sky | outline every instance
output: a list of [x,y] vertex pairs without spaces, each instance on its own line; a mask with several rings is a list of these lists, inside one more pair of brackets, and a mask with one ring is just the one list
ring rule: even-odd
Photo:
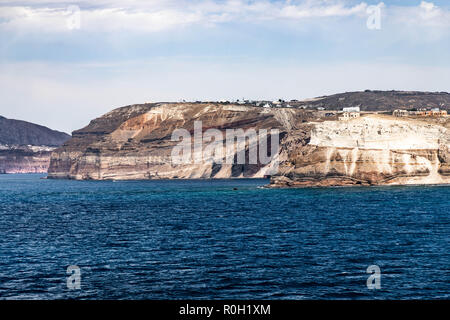
[[0,0],[0,115],[41,124],[68,133],[85,126],[93,119],[117,107],[138,103],[164,101],[242,99],[304,99],[335,93],[370,89],[391,90],[450,91],[450,0],[411,1],[297,0],[286,1],[216,0],[114,0],[80,1],[34,0],[22,1]]

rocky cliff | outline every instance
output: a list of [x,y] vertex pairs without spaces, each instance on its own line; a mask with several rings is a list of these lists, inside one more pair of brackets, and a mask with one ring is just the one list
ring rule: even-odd
[[0,174],[13,173],[46,173],[50,163],[50,156],[55,147],[19,146],[0,146]]
[[[262,177],[267,174],[271,165],[258,161],[241,163],[221,161],[192,161],[188,163],[174,164],[171,160],[172,151],[179,141],[172,141],[172,133],[177,129],[185,129],[194,138],[195,121],[202,123],[201,134],[205,133],[211,128],[224,135],[217,140],[212,139],[221,146],[225,146],[226,130],[241,129],[245,131],[252,129],[279,129],[278,141],[289,131],[294,129],[305,111],[285,108],[275,109],[227,104],[199,103],[161,103],[136,105],[120,108],[92,121],[86,128],[73,132],[73,138],[52,154],[48,178],[91,179],[99,180],[106,179],[149,179],[178,178],[182,179],[205,178]],[[246,159],[261,139],[267,139],[269,143],[269,153],[272,139],[270,134],[264,137],[252,137],[243,145],[237,145],[230,157],[235,159],[240,151],[244,152]]]
[[[326,117],[313,120],[310,112],[298,108],[273,108],[213,103],[160,103],[152,104],[134,105],[117,109],[93,121],[86,127],[73,133],[73,137],[52,154],[48,178],[89,179],[146,179],[262,177],[271,175],[271,187],[400,184],[423,184],[450,183],[450,165],[448,120],[425,120],[403,119],[377,114],[368,115],[348,121],[324,121]],[[171,156],[179,141],[174,141],[172,134],[177,129],[186,129],[192,138],[197,121],[202,123],[202,136],[212,129],[224,134],[213,139],[222,147],[226,146],[225,133],[228,129],[256,130],[277,129],[280,133],[276,136],[269,134],[250,137],[244,144],[237,144],[230,157],[236,160],[243,151],[246,162],[242,163],[212,160],[192,161],[188,163],[173,163]],[[269,153],[272,157],[270,163],[248,161],[253,151],[261,141],[268,144]],[[192,147],[193,156],[200,151]],[[205,145],[201,145],[200,152],[206,151]],[[274,140],[280,145],[278,149],[274,144]]]
[[0,116],[0,173],[46,173],[49,166],[51,152],[70,138],[70,136],[64,133],[52,130],[46,127],[23,121],[8,119]]
[[444,126],[416,120],[401,120],[388,116],[370,115],[348,121],[328,121],[312,124],[309,141],[295,142],[295,135],[287,138],[281,151],[284,161],[280,166],[279,172],[271,178],[271,186],[330,186],[353,185],[408,184],[446,184],[450,182],[449,152],[450,136],[448,129]]

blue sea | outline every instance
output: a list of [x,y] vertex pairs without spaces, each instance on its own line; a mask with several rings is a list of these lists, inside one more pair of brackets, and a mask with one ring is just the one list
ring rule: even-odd
[[[263,189],[269,180],[122,181],[73,181],[41,179],[44,175],[0,175],[0,299],[450,299],[450,186],[416,186],[280,189]],[[366,282],[370,275],[366,271],[371,264],[380,267],[380,289],[368,289]],[[78,266],[80,271],[80,289],[68,289],[68,266]]]

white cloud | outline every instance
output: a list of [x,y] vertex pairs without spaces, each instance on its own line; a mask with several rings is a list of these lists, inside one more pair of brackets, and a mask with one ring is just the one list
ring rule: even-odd
[[338,4],[323,6],[300,6],[288,5],[280,9],[279,17],[284,18],[292,18],[297,19],[315,17],[329,17],[350,16],[357,15],[362,16],[365,12],[367,7],[367,3],[361,3],[352,7],[347,7],[342,4]]
[[422,1],[420,5],[420,7],[424,9],[429,12],[429,11],[433,11],[436,7],[433,3],[429,3],[425,1]]
[[419,6],[408,7],[404,7],[396,6],[389,9],[387,18],[393,20],[391,21],[400,25],[414,26],[433,27],[437,27],[450,28],[450,9],[441,8],[430,2],[422,1]]
[[384,12],[383,21],[384,26],[394,31],[390,35],[390,41],[414,43],[424,45],[429,45],[432,43],[439,43],[444,44],[450,33],[450,9],[436,6],[434,3],[422,1],[419,5],[409,7],[397,6],[393,6]]
[[[0,30],[15,31],[67,32],[68,6],[75,3],[81,7],[81,29],[89,31],[96,31],[111,32],[121,30],[144,32],[156,32],[173,28],[194,25],[210,26],[226,22],[236,22],[255,23],[267,21],[276,21],[280,22],[310,19],[323,19],[333,17],[348,17],[365,18],[368,5],[364,2],[350,6],[347,2],[338,0],[316,1],[307,0],[303,1],[279,1],[273,2],[266,0],[259,1],[239,0],[220,1],[216,0],[156,0],[150,1],[124,0],[76,1],[65,1],[47,0],[42,5],[40,1],[29,0],[13,6],[8,2],[0,7]],[[430,2],[423,1],[417,6],[383,6],[383,17],[398,25],[411,24],[432,27],[450,27],[450,11],[446,8],[441,8]]]
[[422,1],[419,7],[421,9],[420,10],[419,14],[421,19],[431,23],[434,22],[440,24],[445,24],[450,27],[450,13],[449,11],[445,11],[441,9],[435,5],[433,3],[429,2]]
[[[284,2],[229,0],[222,2],[207,0],[203,1],[152,1],[148,2],[126,1],[122,2],[106,1],[95,3],[96,7],[92,7],[82,2],[80,4],[81,12],[82,28],[92,30],[115,31],[119,29],[151,32],[163,30],[179,26],[198,24],[209,25],[232,21],[257,22],[269,20],[277,20],[350,16],[363,14],[367,6],[364,2],[354,6],[347,6],[339,1],[313,2],[309,1],[297,4]],[[34,1],[27,1],[21,6],[1,6],[0,21],[0,27],[7,30],[37,30],[48,32],[59,32],[64,31],[68,15],[67,8],[71,2],[63,2],[51,1],[45,8]]]
[[[66,61],[60,51],[44,51],[39,54],[29,53],[34,43],[28,47],[27,40],[46,39],[45,33],[74,32],[67,28],[68,6],[75,2],[48,0],[42,6],[40,1],[30,0],[13,5],[0,4],[0,36],[7,39],[0,46],[6,57],[25,51],[25,57],[38,58],[49,53],[48,63],[18,62],[14,59],[0,61],[0,95],[2,99],[0,115],[37,122],[59,130],[70,131],[86,125],[88,121],[116,107],[134,103],[186,99],[279,98],[305,98],[345,91],[370,89],[448,91],[450,72],[448,64],[439,65],[434,58],[445,58],[448,41],[450,22],[450,10],[425,1],[415,6],[384,6],[382,12],[382,31],[367,30],[365,18],[367,5],[364,1],[350,6],[345,1],[333,0],[279,1],[275,2],[234,0],[227,1],[209,0],[156,0],[151,1],[123,0],[76,1],[82,9],[81,30],[88,32],[109,32],[107,39],[115,37],[114,31],[123,30],[132,37],[133,32],[153,33],[191,26],[219,26],[225,23],[265,24],[269,22],[277,26],[286,21],[292,22],[310,36],[318,40],[314,47],[308,43],[298,47],[283,44],[296,39],[289,33],[281,42],[283,48],[292,48],[299,55],[281,54],[275,50],[269,59],[272,41],[279,34],[261,35],[262,54],[258,57],[259,47],[241,51],[230,46],[230,50],[212,49],[212,59],[202,59],[201,54],[209,55],[209,50],[194,51],[189,45],[174,56],[165,54],[171,47],[146,57],[146,52],[123,57],[113,52],[114,59],[102,58],[110,47],[99,42],[100,54],[84,57],[84,51],[93,39],[75,38],[75,55],[81,54],[81,58],[74,61],[87,61],[84,65],[73,63],[57,63],[53,59]],[[50,37],[52,44],[66,43],[72,39],[64,34]],[[19,37],[20,46],[15,43],[14,33],[38,32],[38,36]],[[123,35],[109,45],[123,47]],[[364,57],[372,47],[381,56]],[[235,46],[255,37],[253,33],[247,38],[236,40]],[[126,62],[127,57],[136,57],[144,61]],[[313,56],[317,51],[324,55],[320,62]],[[246,58],[247,52],[258,52],[253,56]],[[223,38],[235,40],[236,31],[232,30],[233,37]],[[413,48],[406,53],[398,48]],[[134,37],[151,41],[152,37]],[[220,60],[219,55],[232,58]],[[187,56],[194,56],[191,61]]]

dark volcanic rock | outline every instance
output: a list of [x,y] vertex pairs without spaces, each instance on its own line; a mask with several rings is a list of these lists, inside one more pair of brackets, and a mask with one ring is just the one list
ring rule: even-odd
[[50,146],[57,147],[61,145],[71,137],[65,133],[53,130],[43,126],[19,120],[8,119],[0,116],[0,144],[7,145],[23,145],[46,146]]
[[349,92],[320,97],[313,99],[295,102],[289,104],[297,107],[304,106],[314,108],[322,107],[328,110],[340,110],[346,107],[360,107],[362,111],[392,111],[396,109],[417,109],[425,107],[438,108],[449,110],[450,104],[450,94],[445,92],[427,92],[405,91],[387,91],[367,90],[363,92]]

